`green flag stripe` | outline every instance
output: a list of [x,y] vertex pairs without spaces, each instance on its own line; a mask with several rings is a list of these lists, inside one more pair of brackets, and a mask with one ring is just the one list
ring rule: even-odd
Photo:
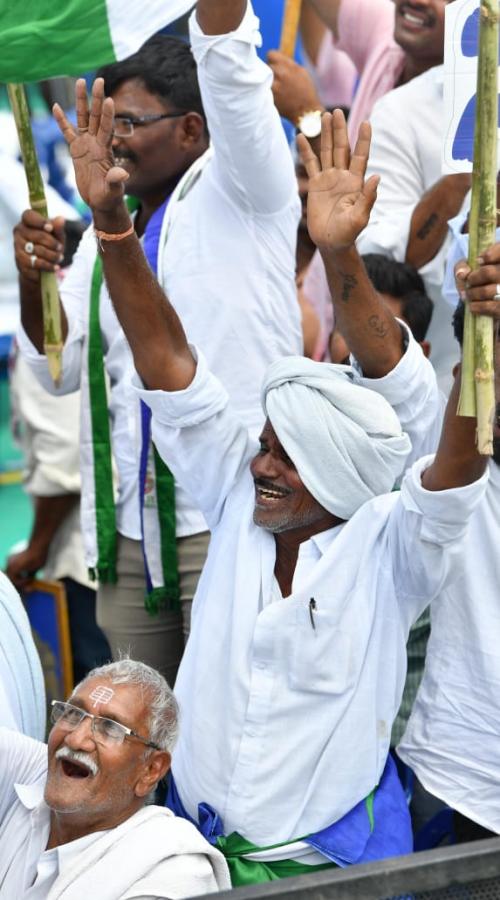
[[97,576],[101,582],[116,582],[116,556],[117,544],[115,506],[114,502],[111,441],[107,394],[103,360],[103,351],[99,317],[100,292],[102,283],[102,259],[97,255],[92,276],[89,329],[88,358],[88,371],[94,464],[97,546],[98,553]]
[[108,19],[106,0],[63,0],[59,3],[52,0],[23,0],[19,3],[8,0],[0,0],[1,35],[0,40],[0,81],[11,82],[36,81],[51,77],[65,75],[79,75],[98,66],[116,60]]
[[101,65],[125,58],[138,50],[147,38],[185,13],[193,6],[193,0],[149,0],[141,5],[135,0],[18,0],[0,0],[0,82],[26,82],[66,75],[78,76]]

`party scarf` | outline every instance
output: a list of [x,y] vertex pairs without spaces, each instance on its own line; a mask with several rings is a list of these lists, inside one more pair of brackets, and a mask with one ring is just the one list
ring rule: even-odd
[[[89,404],[82,404],[82,433],[81,450],[84,487],[82,494],[82,526],[91,574],[102,582],[117,582],[116,562],[117,544],[116,513],[113,486],[112,444],[103,356],[103,344],[99,318],[100,295],[103,281],[102,260],[98,254],[94,266],[91,284],[88,347],[82,369],[82,394],[89,397]],[[146,588],[145,607],[153,614],[164,604],[170,609],[179,609],[180,602],[175,529],[176,524],[174,479],[151,441],[151,413],[147,405],[140,402],[141,449],[139,465],[139,489],[141,526]],[[144,236],[144,251],[150,265],[161,284],[162,254],[175,210],[200,177],[212,154],[211,149],[199,158],[181,179],[171,197],[151,217]],[[131,198],[128,209],[138,208]]]

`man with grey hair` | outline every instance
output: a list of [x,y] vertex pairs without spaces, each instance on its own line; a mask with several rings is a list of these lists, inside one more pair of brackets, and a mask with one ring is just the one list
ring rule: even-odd
[[226,854],[234,886],[411,851],[411,832],[406,802],[389,753],[391,726],[401,700],[406,668],[406,639],[411,624],[442,587],[460,574],[461,550],[468,519],[485,490],[485,463],[474,448],[475,423],[455,415],[457,395],[453,394],[437,456],[416,461],[398,493],[390,492],[407,462],[411,444],[391,406],[394,372],[402,361],[404,338],[400,325],[371,288],[353,243],[368,220],[375,199],[377,178],[364,181],[371,134],[365,122],[351,159],[344,119],[338,114],[323,117],[321,165],[303,139],[301,151],[309,176],[308,227],[325,260],[328,274],[344,308],[352,308],[358,334],[370,347],[362,369],[321,364],[291,356],[274,363],[266,374],[261,396],[267,419],[258,448],[228,406],[227,394],[198,351],[189,345],[176,311],[149,274],[123,200],[123,176],[110,155],[114,103],[96,85],[90,110],[81,92],[78,101],[79,134],[59,110],[56,116],[70,145],[79,191],[105,219],[111,239],[101,256],[106,278],[111,287],[126,268],[127,289],[116,294],[115,308],[135,359],[137,395],[151,408],[155,445],[182,485],[195,497],[212,531],[209,552],[196,595],[191,634],[176,683],[176,694],[183,711],[183,729],[175,752],[169,804],[192,821]]
[[63,898],[73,900],[95,895],[100,900],[142,900],[146,898],[179,898],[214,892],[230,886],[226,865],[220,853],[208,844],[192,825],[164,808],[145,804],[148,796],[168,770],[178,728],[178,706],[164,676],[141,662],[124,659],[92,670],[74,690],[67,702],[53,701],[48,746],[6,729],[0,729],[0,894],[5,897],[28,896],[34,900]]

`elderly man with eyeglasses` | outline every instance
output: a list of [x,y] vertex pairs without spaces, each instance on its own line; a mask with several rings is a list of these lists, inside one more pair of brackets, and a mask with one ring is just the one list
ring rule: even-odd
[[178,729],[178,707],[165,678],[145,664],[125,659],[93,670],[75,689],[68,702],[53,701],[48,746],[6,729],[0,729],[0,896],[10,898],[81,900],[91,895],[103,900],[138,900],[148,898],[179,898],[214,892],[231,886],[223,856],[206,842],[194,826],[161,807],[146,804],[147,798],[167,772]]

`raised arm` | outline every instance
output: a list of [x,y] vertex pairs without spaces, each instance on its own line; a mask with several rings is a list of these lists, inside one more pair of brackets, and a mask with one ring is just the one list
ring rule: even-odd
[[321,19],[333,33],[336,39],[338,36],[338,16],[342,1],[343,0],[308,0],[311,6],[317,13]]
[[378,179],[375,175],[365,181],[371,134],[369,123],[362,124],[356,146],[351,157],[345,120],[341,111],[335,110],[333,114],[324,113],[322,121],[321,160],[316,157],[306,139],[299,135],[298,143],[302,159],[309,176],[308,213],[308,226],[311,237],[320,250],[325,266],[329,287],[334,303],[337,324],[350,349],[360,364],[366,377],[382,378],[394,368],[403,355],[403,342],[401,330],[395,318],[372,286],[355,245],[357,237],[367,224],[376,196]]
[[58,105],[54,106],[54,115],[70,148],[79,192],[92,211],[95,230],[107,235],[100,242],[104,274],[113,304],[132,351],[136,370],[148,388],[169,391],[181,390],[191,384],[196,366],[179,319],[153,275],[134,231],[124,200],[124,184],[128,176],[125,170],[115,166],[111,149],[114,108],[112,98],[104,99],[104,81],[96,78],[92,93],[91,107],[89,112],[85,82],[80,78],[76,88],[77,129],[70,123]]
[[217,188],[225,191],[244,212],[265,215],[280,214],[289,206],[298,217],[298,200],[293,162],[272,94],[272,72],[259,58],[255,49],[259,45],[258,22],[249,0],[200,0],[190,22],[191,47],[198,67],[198,76],[204,108],[215,154],[211,166],[211,177],[217,180]]
[[219,35],[228,33],[237,29],[241,22],[247,6],[247,0],[198,0],[196,7],[196,16],[199,24],[203,32],[207,35]]
[[460,371],[455,375],[455,382],[448,401],[439,447],[432,465],[423,472],[422,483],[425,489],[431,491],[441,491],[465,486],[477,480],[484,474],[489,457],[478,454],[476,446],[476,419],[457,415],[457,408],[460,390]]

